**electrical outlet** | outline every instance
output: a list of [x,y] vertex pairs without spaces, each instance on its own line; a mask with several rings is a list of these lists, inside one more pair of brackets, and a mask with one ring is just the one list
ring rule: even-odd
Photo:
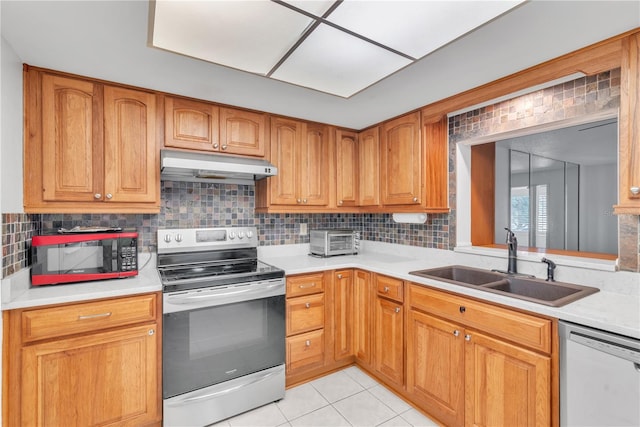
[[300,223],[299,231],[299,235],[304,236],[308,234],[308,224],[306,223]]

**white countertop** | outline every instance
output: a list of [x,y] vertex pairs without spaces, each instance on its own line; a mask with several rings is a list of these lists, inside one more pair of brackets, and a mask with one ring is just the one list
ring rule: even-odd
[[[561,307],[552,307],[475,289],[412,275],[408,272],[447,265],[458,264],[490,269],[506,267],[506,256],[502,259],[443,250],[395,245],[366,241],[360,255],[317,258],[308,255],[308,245],[290,245],[258,248],[260,260],[285,270],[287,275],[346,268],[359,268],[417,283],[540,314],[640,339],[640,273],[610,272],[580,268],[558,267],[556,280],[600,288],[599,292]],[[539,262],[527,264],[524,260],[518,264],[519,271],[542,278],[546,278],[546,266]]]
[[106,298],[160,291],[162,287],[159,275],[156,268],[156,254],[139,253],[139,265],[143,265],[137,276],[120,279],[106,280],[59,285],[35,286],[30,286],[30,269],[25,269],[2,280],[2,299],[1,310],[5,310],[82,301],[95,299]]

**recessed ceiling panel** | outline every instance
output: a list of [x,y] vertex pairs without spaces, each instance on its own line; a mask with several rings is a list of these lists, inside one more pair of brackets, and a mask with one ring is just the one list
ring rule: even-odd
[[312,21],[310,18],[270,1],[156,1],[153,31],[153,46],[219,64],[255,73],[266,74],[295,43]]
[[437,49],[520,4],[522,0],[515,1],[345,1],[326,19],[340,26],[415,58],[420,58]]
[[401,68],[407,65],[412,61],[349,35],[326,25],[322,24],[309,36],[275,72],[272,76],[277,79],[344,97],[348,97]]

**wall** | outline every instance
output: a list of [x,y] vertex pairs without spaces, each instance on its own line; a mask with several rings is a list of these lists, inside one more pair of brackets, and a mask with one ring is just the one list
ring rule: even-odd
[[[502,102],[450,117],[449,122],[449,134],[450,150],[455,158],[456,144],[477,140],[493,138],[497,139],[515,130],[528,128],[540,125],[559,122],[568,119],[606,112],[617,112],[620,104],[620,68],[591,76],[583,77]],[[618,251],[620,268],[629,271],[640,271],[638,259],[640,258],[640,215],[618,215]],[[459,224],[464,227],[467,234],[468,224]]]

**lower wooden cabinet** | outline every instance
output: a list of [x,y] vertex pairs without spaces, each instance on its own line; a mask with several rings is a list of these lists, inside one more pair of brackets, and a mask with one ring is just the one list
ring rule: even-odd
[[373,290],[372,273],[361,270],[355,270],[354,277],[354,315],[353,319],[354,341],[354,354],[358,364],[369,368],[372,364],[372,353],[374,308],[373,299],[374,295]]
[[375,304],[374,337],[374,368],[377,373],[393,384],[400,387],[404,387],[404,325],[403,291],[403,281],[398,279],[380,275],[375,275],[377,293]]
[[[43,335],[49,339],[37,339],[41,335],[29,329],[29,319],[37,318],[39,312],[49,313],[54,307],[14,310],[4,313],[5,330],[9,332],[5,340],[5,369],[8,386],[4,388],[11,391],[5,402],[5,425],[16,426],[92,426],[103,425],[134,426],[159,424],[161,420],[161,366],[160,362],[161,340],[161,297],[155,293],[136,297],[117,298],[96,303],[82,303],[59,306],[61,319],[71,313],[79,313],[79,322],[94,326],[81,333],[62,327],[56,330],[51,328]],[[95,312],[96,308],[108,306],[111,300],[115,303],[111,312]],[[138,316],[126,306],[142,308]],[[113,327],[113,319],[119,317],[118,327]],[[57,324],[53,317],[52,324]]]

